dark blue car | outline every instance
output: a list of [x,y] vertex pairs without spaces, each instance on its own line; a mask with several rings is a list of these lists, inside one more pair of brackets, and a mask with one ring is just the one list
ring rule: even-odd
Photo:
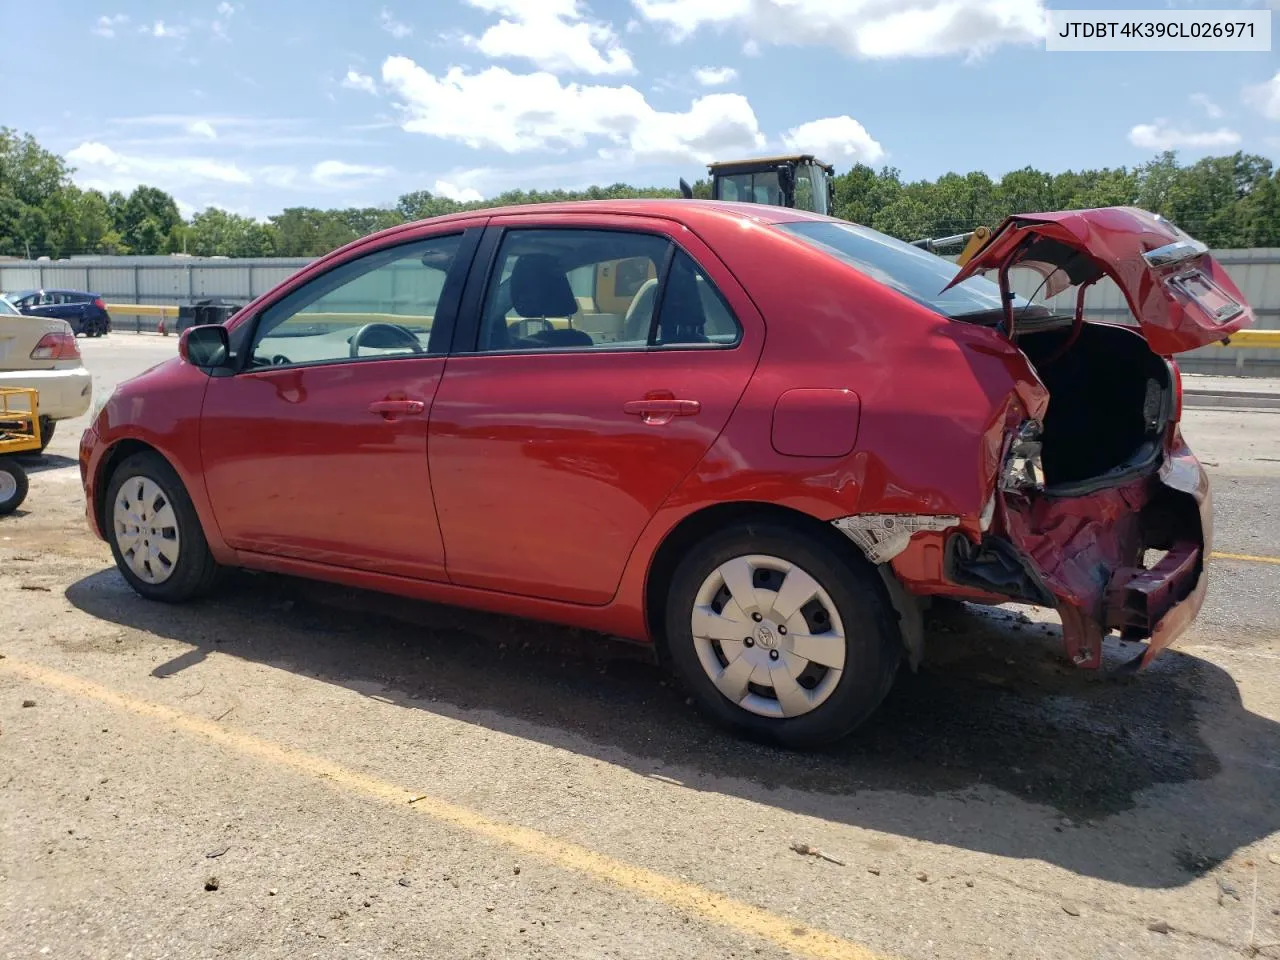
[[79,291],[43,289],[23,291],[4,295],[22,314],[59,318],[67,321],[75,334],[96,337],[109,333],[111,329],[111,318],[101,297],[93,293]]

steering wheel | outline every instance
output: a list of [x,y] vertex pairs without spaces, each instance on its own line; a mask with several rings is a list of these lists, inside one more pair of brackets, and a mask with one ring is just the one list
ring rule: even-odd
[[393,337],[401,340],[410,348],[413,353],[424,353],[423,347],[417,336],[405,327],[395,324],[380,322],[373,322],[359,328],[349,341],[350,346],[349,355],[353,358],[358,357],[360,347],[365,338],[372,333],[391,333]]

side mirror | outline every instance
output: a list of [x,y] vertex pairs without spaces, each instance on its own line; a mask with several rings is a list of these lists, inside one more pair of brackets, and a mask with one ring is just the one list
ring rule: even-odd
[[682,197],[686,199],[692,199],[694,195],[692,187],[687,182],[684,178],[679,178],[679,187]]
[[178,345],[178,352],[182,360],[194,366],[207,369],[229,366],[230,360],[229,334],[227,328],[221,325],[203,325],[189,327],[180,334]]

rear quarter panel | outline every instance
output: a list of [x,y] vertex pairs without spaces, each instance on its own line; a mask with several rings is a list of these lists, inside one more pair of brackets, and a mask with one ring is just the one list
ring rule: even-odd
[[[696,469],[666,501],[645,532],[626,575],[622,599],[639,604],[644,589],[645,565],[668,532],[691,513],[724,502],[765,502],[788,507],[824,521],[858,513],[899,513],[959,516],[973,530],[994,486],[1007,419],[1042,415],[1048,396],[1019,351],[995,332],[952,321],[791,238],[767,236],[771,227],[734,225],[721,232],[703,227],[705,238],[744,287],[766,322],[765,344],[757,370],[724,431]],[[777,451],[772,436],[774,412],[781,395],[797,388],[852,390],[860,399],[855,450],[840,457],[792,456]]]

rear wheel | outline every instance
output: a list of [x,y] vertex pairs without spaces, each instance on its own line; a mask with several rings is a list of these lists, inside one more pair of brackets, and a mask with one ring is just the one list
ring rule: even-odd
[[136,592],[146,598],[166,602],[181,602],[207,594],[215,585],[220,569],[211,554],[198,517],[181,480],[171,466],[160,455],[148,452],[131,455],[113,472],[107,488],[105,518],[109,541],[118,569]]
[[19,508],[27,496],[29,486],[26,472],[16,460],[11,457],[0,457],[0,515],[10,514]]
[[45,416],[40,417],[41,440],[40,453],[43,454],[52,439],[55,432],[57,422]]
[[901,642],[874,572],[812,536],[773,522],[715,535],[694,548],[676,570],[668,600],[665,640],[672,664],[702,710],[716,722],[742,735],[800,749],[834,741],[852,732],[881,703],[891,685],[901,654]]

